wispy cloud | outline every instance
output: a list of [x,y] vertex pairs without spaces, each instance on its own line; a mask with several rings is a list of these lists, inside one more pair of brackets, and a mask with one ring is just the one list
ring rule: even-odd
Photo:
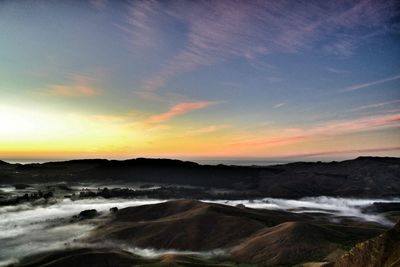
[[336,68],[328,67],[330,68],[327,68],[328,71],[332,73],[339,74],[349,74],[350,72],[350,71],[338,69]]
[[369,153],[393,152],[400,151],[400,147],[379,147],[377,148],[361,149],[341,150],[336,150],[322,151],[310,153],[296,154],[292,154],[283,156],[283,158],[297,158],[314,157],[325,156],[334,155],[355,154],[360,154],[365,155]]
[[367,105],[360,106],[355,108],[351,109],[352,112],[365,110],[368,109],[373,109],[382,107],[398,103],[400,103],[400,99],[398,99],[396,100],[383,102]]
[[97,95],[98,93],[96,89],[92,87],[85,85],[77,84],[75,84],[70,86],[64,85],[52,85],[47,92],[51,95],[66,96],[72,96],[70,97],[79,96],[90,96]]
[[194,136],[206,134],[212,133],[228,128],[232,126],[228,124],[223,124],[221,125],[211,125],[204,127],[196,129],[193,129],[186,131],[185,136]]
[[354,37],[350,36],[345,36],[347,37],[342,37],[334,42],[326,45],[323,48],[324,51],[330,54],[336,55],[339,56],[349,56],[353,54],[356,46],[358,42],[355,42]]
[[365,25],[369,25],[371,31],[380,32],[388,27],[383,26],[392,18],[397,15],[396,1],[375,1],[363,0],[351,2],[308,1],[299,3],[291,1],[200,1],[174,2],[167,4],[155,1],[136,1],[132,3],[128,20],[127,30],[133,35],[134,43],[146,46],[151,46],[163,43],[164,32],[170,30],[168,24],[163,22],[174,20],[182,25],[187,29],[185,42],[180,45],[176,55],[156,73],[144,81],[143,89],[153,91],[163,86],[172,78],[181,73],[194,70],[200,66],[214,64],[230,60],[234,58],[255,59],[259,56],[275,52],[293,53],[303,49],[316,48],[320,47],[329,53],[351,55],[361,39],[368,39],[370,35],[364,32]]
[[400,79],[400,74],[396,74],[398,75],[391,76],[383,79],[372,81],[365,83],[356,84],[345,88],[340,91],[346,92],[349,92],[365,88],[376,85],[381,84],[388,82],[393,81]]
[[86,76],[82,75],[72,75],[70,84],[55,84],[51,85],[46,89],[40,92],[43,94],[50,95],[68,97],[85,97],[98,95],[102,92],[96,88],[92,84],[91,79]]
[[386,115],[371,117],[365,117],[351,120],[335,122],[326,124],[320,127],[314,128],[311,133],[319,135],[327,135],[348,133],[353,132],[357,132],[386,127],[399,126],[400,122],[400,114],[395,114],[393,115]]
[[165,122],[170,120],[178,116],[183,115],[189,112],[196,110],[205,108],[210,106],[214,104],[216,104],[216,102],[206,101],[199,101],[197,102],[186,102],[177,104],[173,106],[167,111],[163,113],[154,115],[148,118],[146,121],[147,124],[156,124]]
[[334,121],[317,126],[313,128],[306,129],[300,128],[291,128],[279,130],[279,135],[269,135],[266,137],[249,137],[233,143],[234,144],[244,146],[251,146],[255,147],[262,146],[269,147],[267,146],[283,145],[297,143],[308,140],[312,140],[320,138],[324,138],[339,135],[387,128],[390,127],[396,127],[400,126],[400,114],[393,114],[391,115],[386,115],[371,117],[365,117],[351,120],[341,121]]
[[94,8],[98,10],[102,10],[105,9],[108,4],[109,1],[107,0],[89,0],[89,2]]
[[133,37],[133,42],[136,47],[146,48],[150,48],[155,46],[161,42],[160,37],[160,25],[157,20],[157,17],[160,18],[160,14],[164,12],[159,1],[152,0],[146,1],[132,1],[128,7],[127,26],[119,26],[123,29],[130,33]]
[[275,105],[272,107],[276,109],[282,107],[286,105],[286,103],[279,103]]

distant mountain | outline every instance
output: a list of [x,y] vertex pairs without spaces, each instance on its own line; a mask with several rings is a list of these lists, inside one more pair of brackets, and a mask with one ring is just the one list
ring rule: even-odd
[[341,257],[336,263],[335,267],[351,267],[355,266],[376,267],[400,267],[400,220],[393,228],[372,239],[356,244],[352,249]]
[[121,161],[97,159],[89,160],[76,160],[61,162],[52,162],[40,164],[14,164],[0,165],[0,183],[26,183],[68,181],[114,182],[118,181],[127,182],[162,183],[233,189],[253,191],[265,197],[299,198],[306,196],[317,196],[366,197],[384,197],[397,196],[400,191],[400,158],[378,157],[361,157],[353,160],[326,163],[320,162],[311,163],[307,162],[301,162],[263,167],[259,166],[201,165],[192,162],[164,159],[147,159],[141,158]]

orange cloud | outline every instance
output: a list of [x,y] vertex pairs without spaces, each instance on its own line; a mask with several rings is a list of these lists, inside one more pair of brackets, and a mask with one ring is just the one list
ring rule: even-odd
[[230,125],[224,124],[222,125],[209,125],[209,126],[197,129],[193,129],[186,132],[185,136],[194,136],[199,135],[216,132],[226,128],[230,127]]
[[79,85],[70,86],[60,85],[53,85],[48,92],[53,95],[66,96],[90,96],[97,95],[98,93],[96,89],[92,87]]
[[147,123],[152,124],[162,123],[163,122],[168,121],[176,117],[187,113],[191,111],[205,108],[211,105],[215,104],[215,102],[207,101],[200,101],[196,102],[185,102],[177,104],[172,107],[167,111],[163,113],[154,115],[150,117],[147,121]]
[[53,95],[69,97],[90,96],[92,96],[100,94],[99,90],[90,84],[90,79],[85,76],[77,75],[76,75],[72,77],[73,82],[72,83],[68,85],[60,84],[51,85],[44,93],[49,95]]

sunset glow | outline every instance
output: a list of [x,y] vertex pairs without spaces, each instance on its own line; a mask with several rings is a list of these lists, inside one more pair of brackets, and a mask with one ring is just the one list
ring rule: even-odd
[[157,157],[193,158],[349,158],[361,155],[400,156],[400,82],[399,6],[397,1],[312,1],[298,5],[290,1],[127,1],[38,1],[1,1],[0,6],[0,159],[37,158],[49,159],[98,157],[107,158]]

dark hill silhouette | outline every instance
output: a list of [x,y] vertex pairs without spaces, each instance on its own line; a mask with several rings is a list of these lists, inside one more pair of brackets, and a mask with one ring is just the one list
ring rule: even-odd
[[0,160],[0,166],[5,166],[10,164],[4,161]]
[[325,163],[321,162],[311,163],[302,162],[264,167],[248,166],[205,165],[184,161],[164,159],[147,159],[141,158],[121,161],[96,159],[90,160],[76,160],[61,162],[52,162],[40,164],[14,164],[0,165],[0,183],[31,183],[65,181],[81,181],[101,182],[110,181],[156,183],[177,184],[254,191],[259,195],[271,197],[296,198],[307,196],[317,196],[368,197],[384,197],[397,196],[400,191],[400,158],[361,157],[353,160]]
[[264,167],[247,166],[205,165],[184,161],[164,159],[147,159],[141,158],[121,161],[100,159],[86,160],[76,160],[61,162],[51,162],[40,164],[14,164],[0,165],[0,183],[28,183],[66,181],[86,181],[97,182],[112,181],[162,183],[187,185],[256,191],[260,195],[274,197],[297,198],[307,196],[317,196],[324,195],[328,196],[379,197],[397,196],[400,191],[400,158],[361,157],[353,160],[325,163],[319,162],[313,163],[301,162]]

